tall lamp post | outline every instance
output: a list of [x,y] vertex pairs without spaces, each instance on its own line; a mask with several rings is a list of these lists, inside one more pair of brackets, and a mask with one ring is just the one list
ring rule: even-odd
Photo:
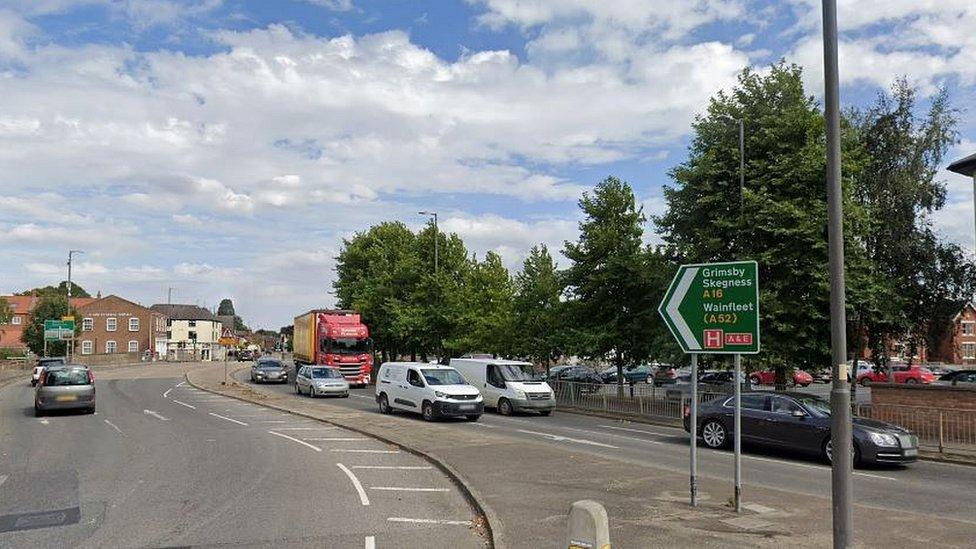
[[[973,179],[974,193],[974,222],[976,222],[976,153],[975,153],[958,160],[950,164],[947,169],[952,172],[962,175],[970,177]],[[976,242],[974,242],[974,252],[976,252]],[[976,225],[974,225],[974,229],[976,229]]]
[[72,288],[71,287],[72,260],[74,254],[82,254],[86,253],[82,250],[69,250],[68,254],[67,269],[67,297],[69,301],[69,308],[70,306],[70,301]]
[[438,251],[439,243],[438,216],[437,212],[429,211],[421,211],[417,214],[432,217],[435,231],[434,236],[434,258],[435,276],[438,272]]

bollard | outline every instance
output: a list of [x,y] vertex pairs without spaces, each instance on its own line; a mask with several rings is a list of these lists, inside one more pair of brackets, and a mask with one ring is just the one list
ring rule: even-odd
[[568,516],[567,538],[564,546],[570,549],[611,549],[609,534],[609,522],[606,510],[600,503],[592,500],[581,500],[573,503]]

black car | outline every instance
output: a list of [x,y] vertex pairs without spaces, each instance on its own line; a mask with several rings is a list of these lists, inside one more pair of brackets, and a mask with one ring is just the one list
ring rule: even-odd
[[[801,393],[748,392],[741,395],[742,441],[761,445],[780,447],[820,456],[829,463],[831,456],[830,429],[831,423],[829,402],[817,396]],[[881,421],[855,417],[853,421],[854,451],[854,463],[905,463],[917,461],[918,453],[918,438],[907,430]],[[733,398],[725,396],[700,405],[698,411],[698,435],[708,448],[724,448],[732,442]],[[683,423],[686,431],[690,431],[690,414],[686,409]]]
[[962,386],[966,387],[976,385],[976,370],[970,370],[962,370],[950,371],[940,376],[932,385]]
[[287,383],[288,379],[287,367],[281,362],[275,359],[264,358],[257,361],[252,365],[250,375],[251,381],[255,383],[266,382],[272,382]]
[[249,350],[241,350],[236,353],[237,358],[237,362],[250,361],[254,360],[254,353]]

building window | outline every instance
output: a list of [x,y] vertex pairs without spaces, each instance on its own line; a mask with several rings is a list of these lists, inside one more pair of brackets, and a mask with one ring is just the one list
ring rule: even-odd
[[963,343],[961,346],[963,359],[972,359],[976,358],[976,343]]
[[139,351],[139,342],[135,340],[130,340],[128,343],[128,352],[131,353],[135,353]]
[[88,332],[89,332],[93,330],[93,318],[87,317],[83,319],[82,324],[82,330]]
[[108,354],[112,354],[117,352],[117,345],[116,341],[112,340],[107,340],[105,346],[105,352]]
[[93,350],[93,342],[89,340],[84,340],[86,341],[82,341],[82,354],[87,355],[92,354]]
[[13,316],[10,322],[14,325],[20,325],[22,321],[20,316]]
[[117,319],[114,317],[106,318],[106,331],[113,332],[117,330]]
[[166,326],[168,327],[172,325],[172,319],[167,319],[166,322]]
[[166,335],[167,340],[171,340],[172,338],[172,331],[168,331],[167,330]]
[[188,323],[189,327],[196,327],[196,321],[194,320],[190,320]]
[[138,317],[130,317],[128,321],[128,328],[130,332],[135,332],[139,331],[140,327],[140,322]]
[[197,333],[194,331],[189,331],[188,334],[188,338],[193,341],[196,341],[197,339]]
[[970,321],[962,321],[962,335],[967,336],[971,336],[976,335],[976,322]]

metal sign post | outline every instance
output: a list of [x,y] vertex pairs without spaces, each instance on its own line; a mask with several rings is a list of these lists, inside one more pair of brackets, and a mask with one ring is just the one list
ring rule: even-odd
[[760,350],[758,269],[755,261],[684,265],[680,267],[671,283],[659,308],[662,318],[685,353],[691,354],[691,407],[689,412],[691,460],[691,505],[697,506],[697,458],[698,354],[732,354],[734,359],[734,412],[732,429],[734,441],[734,500],[736,512],[741,512],[741,354],[757,354]]

